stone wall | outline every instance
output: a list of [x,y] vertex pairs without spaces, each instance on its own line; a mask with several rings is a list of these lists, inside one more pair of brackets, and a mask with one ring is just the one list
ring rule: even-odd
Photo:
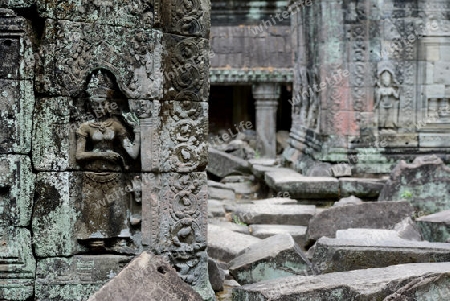
[[207,300],[215,298],[207,278],[207,183],[205,169],[207,162],[206,137],[207,133],[210,5],[206,0],[179,1],[73,1],[9,0],[0,3],[0,300],[85,300],[116,274],[135,256],[145,250],[166,256],[182,278]]
[[348,162],[354,165],[354,174],[386,174],[399,159],[411,160],[419,153],[437,153],[448,162],[448,132],[450,128],[449,73],[447,66],[450,62],[449,54],[450,24],[450,7],[447,1],[438,0],[428,1],[358,1],[347,0],[343,1],[291,1],[291,30],[295,60],[293,109],[290,148],[285,151],[285,159],[299,170],[306,170],[305,160],[326,161],[334,163]]

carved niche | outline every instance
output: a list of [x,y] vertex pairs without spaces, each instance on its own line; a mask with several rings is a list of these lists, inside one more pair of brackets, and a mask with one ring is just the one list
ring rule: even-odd
[[376,114],[376,126],[380,131],[380,133],[395,133],[398,127],[398,120],[400,101],[400,92],[399,85],[395,77],[395,73],[392,68],[385,67],[378,70],[378,77],[376,89],[376,100],[375,104]]
[[131,226],[136,226],[140,224],[140,215],[137,203],[141,203],[139,176],[126,173],[139,157],[140,151],[140,130],[139,119],[132,113],[127,111],[127,103],[120,94],[112,74],[105,71],[99,70],[91,75],[86,90],[94,119],[82,123],[77,130],[76,159],[82,168],[82,190],[80,204],[80,218],[77,224],[77,238],[79,242],[87,246],[92,250],[106,250],[109,245],[118,244],[123,247],[131,242]]

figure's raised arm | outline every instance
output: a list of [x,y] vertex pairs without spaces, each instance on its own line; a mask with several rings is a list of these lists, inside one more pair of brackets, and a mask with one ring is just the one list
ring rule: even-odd
[[[119,135],[120,139],[121,139],[122,145],[125,150],[130,156],[131,158],[136,159],[138,158],[140,150],[141,137],[140,136],[140,130],[139,119],[132,113],[124,113],[123,116],[125,120],[133,129],[135,136],[135,138],[133,142],[129,141],[131,140],[123,133]],[[125,131],[125,129],[122,130]]]

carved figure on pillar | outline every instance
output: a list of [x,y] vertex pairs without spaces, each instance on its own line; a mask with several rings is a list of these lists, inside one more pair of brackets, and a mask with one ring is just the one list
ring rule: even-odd
[[[138,158],[140,147],[140,137],[139,120],[131,113],[122,114],[122,118],[118,117],[119,113],[117,104],[113,102],[114,90],[114,81],[107,75],[99,71],[91,76],[87,90],[91,107],[95,113],[96,119],[82,124],[77,131],[77,144],[76,159],[84,170],[83,179],[81,211],[81,218],[77,235],[78,240],[87,243],[91,249],[102,249],[105,245],[105,240],[112,239],[126,239],[130,237],[129,206],[129,193],[132,189],[127,189],[122,172],[130,167],[126,164],[130,157],[133,161]],[[134,132],[134,142],[131,141],[129,131],[131,127]],[[127,127],[123,122],[127,122]]]
[[398,117],[400,97],[398,85],[394,77],[393,71],[386,69],[382,69],[379,73],[379,80],[377,84],[376,93],[376,100],[375,109],[377,110],[376,119],[376,126],[383,132],[395,132],[395,130],[398,126]]

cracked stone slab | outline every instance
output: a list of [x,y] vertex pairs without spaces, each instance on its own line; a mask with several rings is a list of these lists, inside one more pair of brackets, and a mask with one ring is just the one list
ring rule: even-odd
[[385,267],[398,264],[424,262],[422,263],[437,262],[445,262],[450,261],[450,245],[441,243],[420,242],[397,239],[384,240],[380,239],[332,239],[324,237],[316,241],[313,259],[314,265],[321,273],[340,272],[361,269]]
[[307,235],[308,240],[313,241],[325,236],[333,239],[337,230],[353,228],[391,229],[393,229],[397,223],[401,222],[405,218],[412,216],[414,211],[411,205],[407,202],[369,202],[360,204],[332,207],[321,212],[312,218],[308,226]]
[[[233,300],[264,301],[309,301],[313,300],[344,301],[351,300],[356,301],[379,300],[406,300],[404,299],[384,299],[395,294],[399,296],[409,294],[413,296],[411,300],[445,300],[450,293],[450,263],[416,263],[391,266],[386,268],[377,268],[343,272],[330,273],[317,276],[294,276],[251,284],[233,289]],[[427,284],[422,281],[428,279],[433,280]],[[423,283],[418,287],[414,288],[414,284]]]
[[268,171],[265,175],[265,182],[269,187],[278,192],[287,192],[292,198],[299,199],[316,199],[337,198],[339,195],[339,180],[332,177],[306,177],[293,171],[287,170]]
[[311,264],[294,240],[289,234],[278,234],[254,244],[245,250],[245,253],[237,257],[230,262],[230,274],[241,284],[247,284],[290,276],[297,275],[313,275],[313,269]]

